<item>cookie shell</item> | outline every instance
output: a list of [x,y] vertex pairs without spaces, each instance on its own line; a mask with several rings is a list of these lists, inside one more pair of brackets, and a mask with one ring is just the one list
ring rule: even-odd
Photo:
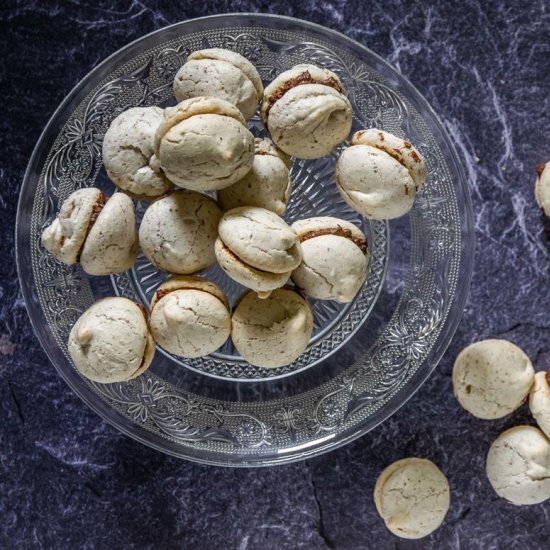
[[236,307],[232,317],[232,339],[237,350],[246,361],[253,365],[264,368],[274,368],[286,365],[293,362],[305,351],[310,340],[313,328],[313,319],[310,307],[306,301],[294,291],[286,289],[276,289],[265,299],[260,299],[256,293],[250,291],[243,296]]
[[514,427],[505,431],[493,442],[487,455],[486,472],[490,483],[497,494],[501,497],[516,505],[527,505],[540,503],[550,498],[550,441],[539,429],[531,426],[524,425]]
[[104,383],[121,382],[131,379],[145,371],[151,363],[154,353],[154,347],[143,311],[137,304],[126,298],[112,297],[99,300],[81,315],[70,332],[68,346],[69,353],[78,371],[87,378],[96,382]]
[[214,244],[217,236],[217,228],[221,212],[215,201],[204,195],[192,191],[178,190],[152,203],[145,212],[139,231],[139,240],[143,252],[153,265],[167,272],[177,274],[190,274],[215,264]]
[[128,193],[134,198],[151,200],[164,194],[173,187],[172,183],[166,178],[160,169],[154,150],[154,143],[156,131],[164,119],[162,109],[158,107],[135,107],[124,111],[113,120],[104,137],[102,149],[103,160],[108,176],[115,185]]
[[408,539],[417,539],[427,536],[440,526],[444,520],[450,505],[450,491],[448,482],[445,476],[437,466],[429,460],[417,458],[406,458],[395,462],[386,468],[380,475],[375,485],[374,498],[376,509],[384,521],[388,530],[397,536]]
[[537,372],[534,378],[534,382],[529,395],[529,408],[539,427],[547,437],[550,437],[550,387],[548,381],[548,373],[544,372]]
[[455,396],[464,409],[480,419],[496,419],[501,418],[515,411],[526,399],[534,380],[534,369],[527,355],[518,347],[508,341],[495,339],[489,339],[474,343],[466,347],[458,356],[454,364],[452,376],[453,386]]
[[550,217],[550,162],[537,167],[538,176],[535,187],[535,196],[537,204],[543,211],[545,215]]
[[123,193],[115,193],[105,204],[89,232],[81,251],[80,262],[84,270],[90,275],[106,275],[123,272],[131,268],[136,259],[139,247],[135,219],[134,205],[131,199]]

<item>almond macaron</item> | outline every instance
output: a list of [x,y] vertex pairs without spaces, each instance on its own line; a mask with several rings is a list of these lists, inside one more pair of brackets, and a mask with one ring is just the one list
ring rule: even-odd
[[537,178],[535,188],[535,196],[538,206],[541,208],[545,215],[550,217],[550,160],[549,162],[537,166]]

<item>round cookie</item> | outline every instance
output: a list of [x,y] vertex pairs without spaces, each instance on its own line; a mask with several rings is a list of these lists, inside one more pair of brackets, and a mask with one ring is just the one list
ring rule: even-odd
[[394,535],[408,539],[417,539],[427,536],[441,525],[447,513],[450,503],[450,493],[448,481],[445,476],[435,464],[429,460],[416,458],[405,458],[390,465],[381,473],[375,485],[374,498],[376,509],[384,521],[386,526]]
[[486,470],[488,478],[495,492],[501,497],[516,505],[522,505],[537,504],[550,498],[550,442],[539,429],[531,426],[524,425],[514,427],[505,431],[493,442],[487,457]]
[[142,374],[151,364],[155,351],[154,341],[149,331],[145,309],[127,298],[117,297],[109,297],[98,301],[82,314],[73,327],[69,335],[68,350],[77,370],[85,377],[98,383],[109,383],[126,381]]
[[253,116],[263,93],[263,85],[257,70],[248,60],[236,52],[219,48],[211,48],[194,52],[189,55],[186,62],[178,71],[174,80],[174,94],[179,102],[194,97],[207,96],[220,98],[236,106],[247,121]]
[[335,300],[345,303],[351,302],[366,279],[368,263],[366,237],[362,231],[350,222],[331,217],[315,217],[298,221],[291,226],[298,236],[302,252],[302,263],[292,272],[292,278],[297,286],[312,298],[323,300]]
[[163,174],[154,152],[154,144],[155,134],[163,119],[163,109],[156,107],[134,107],[123,112],[115,118],[109,127],[104,137],[102,149],[103,161],[108,175],[115,185],[137,199],[151,200],[164,194],[172,188],[172,184]]
[[170,107],[165,110],[164,121],[157,130],[155,140],[155,150],[161,166],[168,179],[178,186],[197,191],[211,191],[227,187],[238,181],[248,173],[252,166],[254,155],[254,137],[247,128],[243,116],[235,106],[224,100],[213,97],[197,97],[183,101],[175,107]]
[[535,197],[538,205],[543,211],[545,215],[550,217],[550,161],[545,164],[537,165],[537,178],[535,188]]
[[515,411],[525,400],[533,383],[534,377],[534,370],[528,357],[520,348],[505,340],[489,339],[469,345],[458,356],[454,364],[452,378],[455,397],[466,410],[475,416],[482,419],[496,419],[501,418]]
[[267,138],[261,139],[255,138],[255,153],[252,168],[241,180],[226,188],[217,192],[218,203],[222,209],[226,211],[241,206],[254,206],[264,208],[272,211],[279,215],[284,214],[291,192],[291,183],[290,176],[291,162],[287,155],[275,147],[271,140]]
[[533,387],[532,385],[529,396],[529,408],[539,427],[547,437],[550,437],[550,371],[546,372],[539,372],[535,374]]
[[204,356],[215,351],[224,344],[231,332],[231,319],[227,299],[221,290],[214,283],[198,277],[179,276],[170,278],[158,287],[151,303],[150,326],[154,339],[163,348],[176,356],[191,358]]
[[217,228],[221,213],[216,203],[207,196],[190,191],[177,190],[151,204],[145,212],[139,231],[139,239],[142,250],[146,257],[158,268],[173,274],[189,274],[207,268],[215,263],[214,245],[217,235]]
[[311,65],[298,65],[282,73],[265,89],[261,110],[262,119],[276,145],[286,153],[292,156],[303,159],[315,159],[329,154],[346,139],[351,129],[352,119],[352,110],[350,102],[344,94],[343,84],[334,72]]
[[393,219],[404,215],[412,208],[417,192],[425,182],[426,172],[424,161],[419,152],[407,141],[377,129],[358,131],[352,137],[349,147],[342,152],[336,163],[336,182],[341,195],[346,202],[358,212],[368,218],[377,219]]
[[56,258],[67,265],[71,265],[77,262],[91,223],[105,203],[105,196],[98,188],[82,188],[70,194],[62,204],[57,216],[49,226],[44,229],[41,238],[42,245]]
[[131,268],[136,259],[139,247],[135,221],[134,205],[131,199],[123,193],[115,193],[104,205],[90,229],[83,246],[80,257],[80,262],[84,270],[90,275],[106,275],[123,272]]
[[216,257],[223,270],[234,280],[266,296],[271,291],[284,285],[288,280],[292,271],[300,264],[302,256],[297,235],[279,216],[268,210],[255,207],[238,207],[224,214],[220,220],[215,248]]
[[244,359],[253,365],[264,368],[274,368],[290,364],[295,360],[305,351],[310,340],[313,328],[313,319],[311,310],[307,302],[295,291],[287,289],[276,289],[266,298],[260,298],[256,293],[249,291],[241,299],[236,307],[232,317],[232,340],[237,350]]

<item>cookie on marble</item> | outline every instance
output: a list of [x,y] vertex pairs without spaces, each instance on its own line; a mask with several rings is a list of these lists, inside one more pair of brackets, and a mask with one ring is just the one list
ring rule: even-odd
[[302,159],[313,159],[320,158],[329,154],[346,139],[351,129],[352,119],[352,110],[351,105],[345,94],[344,86],[338,76],[331,71],[308,64],[300,64],[282,73],[265,89],[261,109],[261,117],[275,144],[287,154]]
[[108,176],[115,185],[137,199],[151,200],[164,194],[173,187],[172,183],[164,176],[154,152],[154,141],[156,132],[163,119],[163,109],[156,107],[134,107],[123,112],[112,121],[104,137],[102,149],[103,162]]
[[217,228],[221,215],[221,211],[214,200],[202,194],[185,190],[177,190],[152,203],[145,212],[139,230],[139,239],[142,250],[151,263],[161,270],[174,274],[191,274],[215,264],[214,244],[217,236]]
[[155,138],[155,151],[161,167],[167,178],[177,186],[196,191],[212,191],[227,187],[237,182],[247,174],[252,166],[254,155],[254,137],[247,128],[241,112],[233,105],[225,100],[214,97],[196,97],[183,101],[174,107],[168,107],[164,112],[164,120],[158,128]]
[[405,215],[413,206],[417,192],[426,181],[426,171],[424,159],[417,149],[408,141],[378,129],[369,129],[354,133],[347,148],[341,153],[336,164],[336,182],[342,198],[356,211],[368,218],[377,219],[393,219]]
[[498,437],[491,446],[487,457],[486,470],[488,478],[495,492],[501,497],[516,505],[527,505],[540,503],[550,498],[550,441],[540,430],[532,426],[522,425],[507,430]]
[[405,458],[390,465],[381,473],[375,485],[374,498],[376,509],[384,521],[388,530],[398,537],[409,539],[418,539],[427,536],[439,527],[444,520],[450,505],[450,491],[448,482],[445,476],[437,466],[429,460],[417,458]]
[[543,211],[545,215],[550,217],[550,161],[545,164],[537,165],[537,178],[535,188],[535,197],[538,205]]
[[313,328],[313,318],[310,306],[297,292],[289,289],[276,289],[266,298],[260,298],[255,292],[249,291],[241,298],[236,307],[232,317],[232,340],[239,354],[250,364],[263,368],[276,368],[292,363],[305,351],[310,340]]
[[296,285],[312,298],[323,300],[336,300],[343,303],[351,302],[365,281],[367,274],[368,263],[367,250],[367,240],[365,234],[352,223],[333,217],[315,217],[297,221],[291,226],[298,236],[302,252],[302,262],[292,273],[292,278]]
[[147,315],[144,308],[126,298],[120,297],[110,297],[98,301],[83,313],[71,330],[68,343],[68,351],[78,371],[85,377],[95,382],[104,383],[123,382],[138,376],[147,370],[151,363],[155,352],[155,344],[148,327]]
[[240,180],[231,186],[217,192],[218,202],[222,209],[226,211],[241,206],[254,206],[264,208],[272,211],[279,215],[284,214],[291,192],[290,170],[292,165],[288,156],[276,147],[270,139],[266,138],[262,139],[256,138],[254,159],[251,170]]
[[268,296],[271,291],[286,284],[292,271],[300,264],[302,257],[298,237],[285,221],[272,211],[256,207],[239,207],[226,212],[220,220],[218,230],[219,236],[216,241],[215,252],[218,262],[227,275],[237,282],[259,293],[263,297]]
[[151,302],[150,325],[154,339],[162,348],[175,355],[187,358],[201,357],[212,353],[224,344],[231,332],[231,319],[228,301],[221,289],[211,282],[200,277],[184,276],[178,276],[170,278],[158,287]]
[[540,429],[544,432],[547,437],[550,437],[550,371],[546,372],[539,372],[535,374],[533,386],[531,388],[529,396],[529,408]]
[[534,380],[534,369],[528,357],[519,347],[505,340],[489,339],[469,345],[458,356],[454,364],[452,376],[454,392],[455,396],[464,409],[480,419],[496,419],[501,418],[513,412],[526,400]]
[[255,67],[243,56],[233,51],[219,48],[211,48],[193,52],[189,55],[185,64],[180,68],[175,77],[173,87],[176,98],[179,102],[194,97],[207,96],[220,98],[236,106],[241,112],[244,118],[248,120],[254,115],[263,92],[263,85],[259,74]]

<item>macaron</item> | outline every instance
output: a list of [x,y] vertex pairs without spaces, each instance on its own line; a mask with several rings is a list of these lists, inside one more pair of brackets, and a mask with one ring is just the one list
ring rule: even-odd
[[150,325],[154,339],[165,350],[180,357],[193,358],[208,355],[224,344],[231,332],[231,319],[228,301],[224,294],[218,286],[203,278],[187,276],[178,276],[170,278],[158,287],[151,302]]
[[261,117],[275,144],[287,154],[302,159],[315,159],[328,155],[345,140],[351,130],[352,118],[352,110],[350,102],[344,94],[344,87],[338,76],[331,71],[308,64],[300,64],[282,73],[265,89],[261,109]]
[[290,171],[292,164],[288,156],[274,145],[270,139],[266,138],[262,139],[256,137],[254,159],[251,170],[240,180],[231,186],[217,192],[218,203],[224,211],[241,206],[256,206],[270,210],[280,215],[284,213],[291,194],[291,186]]
[[378,129],[371,129],[354,132],[349,145],[340,155],[336,164],[336,183],[342,197],[353,209],[368,218],[377,219],[393,219],[404,215],[412,208],[417,192],[424,184],[426,179],[426,171],[424,159],[413,145],[408,141]]
[[236,106],[241,112],[244,118],[248,120],[254,115],[263,92],[263,87],[260,75],[254,66],[243,56],[233,51],[219,48],[211,48],[193,52],[188,57],[186,62],[178,71],[174,80],[174,94],[179,102],[194,97],[207,96],[220,98]]
[[445,476],[437,466],[429,460],[417,458],[406,458],[397,461],[386,468],[380,475],[376,483],[374,493],[375,506],[389,531],[395,535],[407,539],[417,539],[425,537],[434,531],[442,524],[448,511],[450,503],[450,491],[448,482]]
[[76,368],[85,377],[98,383],[109,383],[126,381],[138,376],[147,370],[151,363],[155,352],[155,344],[148,327],[147,315],[143,307],[126,298],[120,297],[108,297],[95,303],[81,315],[69,333],[68,350]]
[[537,203],[543,211],[545,215],[550,217],[550,160],[549,162],[537,166],[537,178],[535,188],[535,195]]
[[123,272],[129,269],[135,261],[138,251],[138,244],[133,201],[123,193],[117,193],[108,199],[98,188],[83,188],[74,192],[64,201],[56,218],[42,233],[42,245],[59,260],[68,265],[80,262],[85,272],[91,275],[106,275]]
[[310,340],[313,328],[313,317],[309,304],[295,291],[288,289],[276,289],[266,298],[260,298],[256,293],[249,291],[241,298],[234,311],[232,318],[232,339],[236,349],[243,358],[252,365],[264,368],[276,368],[292,363],[305,351]]
[[239,283],[266,296],[273,290],[282,286],[288,281],[291,273],[300,263],[302,258],[300,246],[297,235],[282,218],[269,210],[256,207],[238,207],[227,212],[221,217],[218,229],[218,237],[215,244],[215,254],[218,262],[227,275]]
[[504,432],[493,442],[488,453],[486,465],[486,472],[492,487],[499,496],[516,505],[528,505],[540,503],[550,498],[550,441],[540,430],[532,426],[522,425],[509,429]]
[[536,372],[533,385],[531,388],[529,396],[529,408],[540,429],[543,431],[546,436],[550,438],[550,371],[546,372]]
[[154,140],[156,131],[163,120],[163,109],[156,107],[134,107],[123,112],[113,120],[104,136],[102,151],[103,162],[108,176],[115,185],[137,199],[151,200],[164,194],[172,188],[172,184],[163,173],[154,152]]
[[214,244],[217,236],[217,228],[221,215],[221,211],[214,200],[202,194],[185,190],[177,190],[152,203],[145,212],[139,230],[140,245],[144,254],[154,266],[164,271],[175,274],[191,274],[215,264]]
[[163,122],[157,130],[155,140],[155,151],[166,177],[177,186],[196,191],[211,191],[227,187],[238,181],[248,173],[252,166],[254,155],[254,137],[245,125],[245,120],[238,108],[226,101],[215,97],[196,97],[182,101],[176,106],[165,109]]
[[365,234],[352,223],[333,217],[315,217],[294,222],[291,227],[298,236],[302,252],[302,262],[292,273],[292,278],[296,285],[312,298],[323,300],[335,300],[345,303],[352,301],[366,279],[368,266],[367,241]]
[[465,348],[458,356],[454,364],[452,378],[455,397],[464,408],[473,415],[482,419],[496,419],[501,418],[513,412],[526,400],[534,380],[534,369],[528,357],[519,347],[507,341],[498,339],[489,339],[474,343]]

